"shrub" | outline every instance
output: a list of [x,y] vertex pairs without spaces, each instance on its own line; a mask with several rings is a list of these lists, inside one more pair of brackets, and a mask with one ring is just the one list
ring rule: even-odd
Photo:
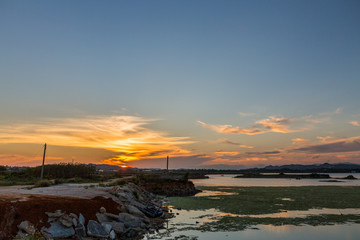
[[35,187],[48,187],[52,185],[53,185],[51,181],[47,180],[41,180],[37,182],[36,182],[34,186]]

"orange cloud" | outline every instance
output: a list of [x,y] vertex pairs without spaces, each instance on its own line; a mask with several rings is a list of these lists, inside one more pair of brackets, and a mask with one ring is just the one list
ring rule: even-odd
[[264,133],[264,131],[256,128],[252,128],[246,129],[244,128],[234,127],[231,125],[214,125],[203,123],[205,122],[198,121],[198,122],[202,127],[207,128],[219,133],[232,134],[241,134],[252,135]]
[[[0,157],[0,161],[1,165],[21,166],[33,166],[40,165],[41,163],[42,156],[28,156],[17,154],[1,154]],[[48,156],[46,159],[46,162],[51,164],[52,163],[58,162],[63,160],[63,158],[61,157]]]
[[290,124],[296,121],[296,119],[292,118],[287,118],[271,116],[267,119],[264,119],[256,122],[256,124],[262,125],[263,126],[273,132],[286,133],[297,132],[297,130],[290,130],[288,129]]
[[290,130],[288,126],[297,120],[293,118],[286,118],[270,116],[268,119],[264,119],[256,122],[252,127],[248,128],[233,127],[232,125],[214,125],[205,123],[201,121],[197,122],[203,127],[219,133],[230,134],[238,134],[253,135],[260,134],[268,132],[272,132],[287,133],[297,132],[300,130]]
[[330,140],[336,138],[331,136],[327,136],[323,137],[319,136],[316,138],[318,139],[322,142],[328,142]]
[[355,126],[359,127],[360,125],[360,123],[357,121],[350,121],[349,123],[354,126]]
[[[145,157],[150,158],[156,156],[152,153],[160,153],[165,151],[174,156],[188,155],[189,151],[183,149],[182,145],[193,143],[186,137],[171,137],[163,132],[150,129],[144,126],[155,120],[134,116],[92,116],[94,117],[58,119],[48,119],[33,123],[25,123],[0,126],[0,143],[42,143],[46,142],[51,145],[93,148],[106,149],[118,154],[117,158],[125,162],[139,159]],[[109,160],[108,163],[112,162],[117,163]]]
[[292,142],[292,144],[303,144],[308,142],[308,140],[306,139],[300,138],[296,138],[291,140]]
[[218,151],[220,152],[215,152],[215,155],[218,156],[236,156],[240,153],[238,152],[228,152]]

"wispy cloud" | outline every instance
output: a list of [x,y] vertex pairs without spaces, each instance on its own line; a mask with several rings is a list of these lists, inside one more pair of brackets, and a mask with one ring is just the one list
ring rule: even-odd
[[[0,161],[1,165],[21,166],[26,166],[39,165],[41,161],[42,156],[38,155],[39,156],[29,156],[18,154],[0,154]],[[53,163],[61,161],[63,161],[63,158],[61,157],[48,156],[46,160],[46,163]]]
[[205,123],[201,121],[197,122],[203,127],[219,133],[230,134],[237,134],[254,135],[269,132],[288,133],[297,132],[301,130],[293,130],[289,129],[290,124],[294,123],[297,120],[294,118],[287,118],[271,116],[269,118],[261,120],[255,122],[253,126],[248,128],[242,128],[237,126],[233,127],[232,125],[214,125]]
[[238,112],[238,114],[242,117],[249,117],[257,115],[254,113],[248,113],[242,112]]
[[329,117],[315,118],[311,115],[303,117],[303,120],[305,120],[305,122],[317,124],[322,123],[328,122],[332,119]]
[[211,130],[219,133],[232,134],[241,134],[252,135],[264,133],[264,131],[260,129],[252,127],[253,128],[247,128],[234,127],[231,125],[217,125],[207,124],[201,121],[198,121],[198,122],[202,127],[207,128]]
[[342,107],[338,107],[338,108],[331,112],[325,112],[318,114],[321,115],[337,115],[342,113],[343,112],[343,108]]
[[349,123],[354,126],[355,126],[359,127],[360,125],[360,123],[357,121],[350,121]]
[[243,144],[231,141],[225,138],[224,139],[220,139],[215,142],[222,144],[226,144],[238,146],[242,148],[248,148],[250,149],[254,147],[252,146],[243,145]]
[[289,125],[295,122],[297,120],[294,118],[287,118],[271,116],[267,119],[264,119],[256,122],[257,125],[261,125],[272,132],[287,133],[296,132],[299,130],[291,130],[289,129]]
[[317,144],[299,148],[294,149],[294,151],[299,152],[303,152],[319,154],[324,153],[333,153],[352,152],[356,152],[360,151],[360,137],[356,137],[354,138],[350,138],[336,141],[322,144]]
[[335,111],[335,114],[341,114],[343,110],[343,108],[339,108],[341,107],[337,108]]
[[293,145],[298,144],[304,144],[308,142],[308,140],[306,139],[300,138],[296,138],[291,140]]
[[324,143],[329,141],[333,139],[335,139],[335,137],[329,136],[321,137],[323,136],[318,136],[317,139],[318,139],[322,142]]
[[219,156],[235,156],[239,155],[239,152],[231,152],[219,151],[214,153],[216,154],[214,155]]
[[278,154],[282,152],[278,150],[274,150],[272,151],[256,152],[248,152],[245,154],[252,155],[269,155]]
[[186,137],[170,137],[164,132],[152,130],[146,126],[156,120],[133,116],[93,116],[82,118],[50,119],[42,120],[35,123],[23,123],[8,125],[0,125],[0,143],[42,143],[46,142],[51,145],[78,147],[96,148],[109,150],[119,154],[115,157],[113,162],[120,161],[125,162],[145,157],[149,158],[154,157],[153,153],[167,151],[171,150],[171,154],[175,156],[181,156],[190,153],[181,146],[192,142]]

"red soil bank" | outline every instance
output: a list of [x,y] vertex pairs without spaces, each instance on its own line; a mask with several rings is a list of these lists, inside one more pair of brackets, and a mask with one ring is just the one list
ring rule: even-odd
[[118,208],[119,204],[115,202],[111,199],[107,199],[102,197],[96,197],[92,199],[86,199],[66,197],[44,196],[29,196],[26,200],[12,199],[0,199],[0,239],[12,239],[18,232],[17,226],[23,221],[27,220],[34,224],[39,231],[44,226],[50,226],[48,222],[47,223],[48,218],[45,212],[55,212],[56,210],[60,210],[64,213],[74,213],[78,215],[81,213],[86,218],[86,224],[89,219],[96,220],[96,213],[99,212],[100,207],[105,207],[108,212],[116,214],[120,212]]

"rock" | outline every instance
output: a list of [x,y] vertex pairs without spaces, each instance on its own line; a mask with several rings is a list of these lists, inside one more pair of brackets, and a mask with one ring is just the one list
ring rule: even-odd
[[35,234],[36,230],[35,226],[31,223],[28,221],[24,221],[22,222],[17,226],[19,230],[21,230],[26,233],[31,235]]
[[112,240],[116,239],[116,234],[114,230],[111,230],[111,231],[109,235],[110,239],[112,239]]
[[108,233],[109,234],[112,229],[112,226],[109,224],[105,223],[101,223],[101,224],[105,229]]
[[78,224],[78,220],[76,218],[72,218],[72,223],[74,226],[75,228]]
[[137,234],[133,229],[129,229],[129,230],[126,234],[127,237],[130,238],[134,238]]
[[84,225],[85,227],[85,220],[84,216],[80,213],[79,215],[79,219],[78,219],[80,224]]
[[140,227],[143,229],[147,229],[147,225],[146,224],[142,222],[141,224],[140,222]]
[[103,207],[100,208],[100,213],[104,214],[105,212],[106,214],[106,209]]
[[124,226],[127,228],[135,228],[140,227],[140,224],[142,223],[138,222],[124,222]]
[[117,208],[121,211],[119,212],[127,212],[127,210],[125,206],[126,205],[122,205]]
[[130,205],[128,205],[127,208],[128,213],[129,213],[136,216],[144,218],[145,216],[146,215],[137,208],[137,207]]
[[86,230],[84,225],[80,223],[76,226],[75,230],[76,234],[76,236],[80,239],[82,239],[86,237]]
[[119,213],[119,219],[123,222],[140,222],[143,220],[141,219],[140,218],[127,213]]
[[100,213],[96,213],[96,215],[98,222],[102,223],[105,222],[110,222],[111,220],[107,215]]
[[78,219],[78,217],[75,213],[71,213],[68,215],[72,218]]
[[55,213],[47,212],[45,212],[46,215],[51,218],[58,218],[62,216],[64,214],[60,211],[62,210],[56,210]]
[[114,229],[115,233],[120,234],[124,233],[125,231],[125,227],[124,223],[120,222],[116,222],[112,221],[114,222],[107,222],[105,223],[111,225],[113,231]]
[[25,233],[23,233],[20,229],[14,239],[15,240],[26,240],[30,238],[29,234]]
[[51,222],[57,221],[58,218],[49,217],[48,220],[49,224]]
[[119,215],[109,213],[105,213],[106,216],[110,218],[118,221],[119,219]]
[[72,227],[73,225],[73,221],[72,221],[73,219],[68,215],[64,214],[59,220],[60,223],[66,227]]
[[150,224],[150,222],[149,218],[145,216],[142,220],[143,220],[144,223],[149,224]]
[[61,224],[57,222],[52,222],[50,227],[48,228],[43,227],[41,230],[41,232],[47,239],[58,238],[65,238],[70,237],[75,235],[75,231],[72,227],[70,228],[65,227]]
[[89,220],[87,227],[87,234],[92,237],[105,238],[109,237],[109,234],[103,226],[97,222],[93,220]]

